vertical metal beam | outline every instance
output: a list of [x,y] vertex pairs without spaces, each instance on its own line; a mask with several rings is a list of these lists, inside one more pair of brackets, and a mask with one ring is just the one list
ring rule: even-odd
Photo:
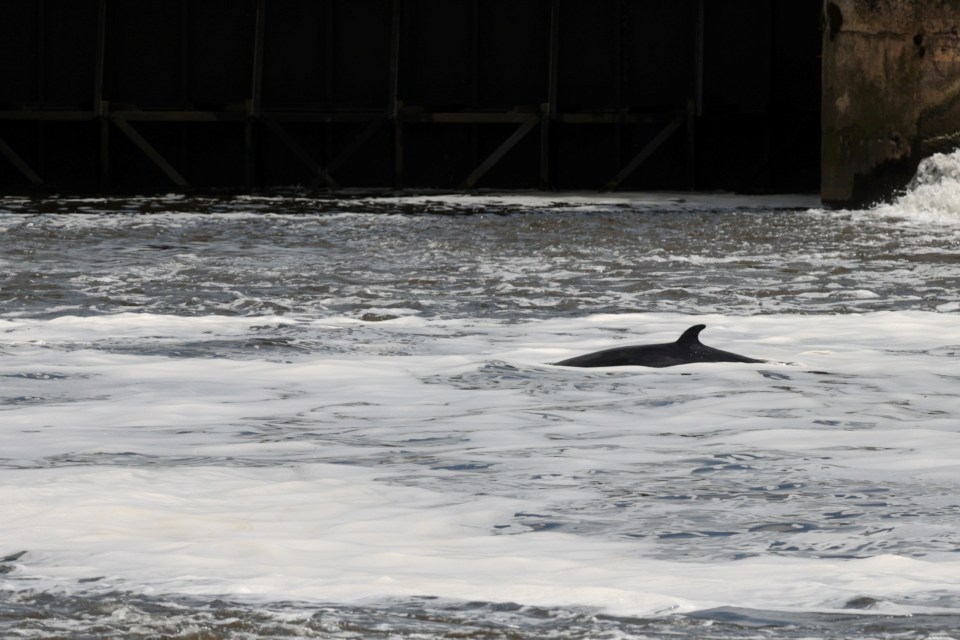
[[98,178],[100,189],[109,189],[112,185],[112,177],[110,157],[110,133],[109,118],[103,116],[98,119],[99,135],[99,169]]
[[95,56],[93,97],[94,115],[99,127],[99,147],[98,180],[101,188],[109,188],[111,181],[109,149],[109,120],[107,116],[107,103],[104,97],[104,73],[106,58],[107,16],[107,5],[106,0],[99,0],[98,9]]
[[[37,81],[37,104],[43,107],[46,97],[46,84],[45,77],[46,63],[45,52],[47,51],[45,22],[46,16],[46,0],[40,0],[37,4],[37,34],[38,38],[36,75]],[[44,156],[45,138],[45,124],[41,121],[36,124],[36,149],[37,167],[42,174],[45,168]]]
[[691,0],[691,5],[693,25],[693,40],[692,91],[687,107],[686,145],[687,151],[687,189],[692,190],[697,189],[699,184],[698,173],[698,162],[697,125],[699,118],[704,114],[704,95],[706,8],[706,0]]
[[405,132],[405,128],[399,118],[394,118],[394,189],[403,189],[405,185],[405,152],[404,148],[405,144],[404,138]]
[[480,4],[479,0],[472,0],[469,9],[471,31],[470,52],[470,91],[468,108],[474,111],[477,109],[480,99],[480,62],[482,54],[480,50]]
[[768,79],[767,98],[764,110],[764,146],[765,166],[768,172],[770,182],[766,186],[773,187],[776,180],[778,163],[776,152],[777,119],[778,111],[776,101],[777,86],[776,59],[776,14],[777,4],[775,0],[769,0],[768,5],[767,40],[769,66],[767,75]]
[[[324,49],[325,53],[322,72],[322,95],[324,105],[331,106],[334,101],[334,84],[333,80],[335,67],[334,63],[335,51],[335,24],[336,16],[334,10],[334,0],[324,0],[323,29]],[[323,139],[324,159],[331,158],[336,125],[328,125],[323,128]]]
[[190,89],[189,59],[190,55],[189,38],[189,6],[190,0],[181,0],[180,7],[180,34],[179,50],[180,108],[188,108]]
[[46,147],[47,131],[45,122],[41,121],[37,123],[37,155],[36,164],[39,174],[42,175],[46,173]]
[[697,168],[698,158],[697,135],[697,112],[696,101],[693,99],[688,100],[686,118],[686,151],[687,189],[693,191],[697,189],[698,181],[698,172]]
[[625,93],[628,80],[627,77],[628,70],[627,59],[627,47],[629,40],[628,15],[627,4],[625,0],[618,0],[616,10],[616,20],[617,24],[616,33],[617,77],[617,97],[616,95],[618,111],[625,106]]
[[618,166],[622,159],[624,142],[624,125],[623,118],[625,114],[624,96],[625,86],[625,13],[624,0],[616,0],[614,10],[615,15],[614,24],[615,78],[615,97],[618,120],[614,129],[614,153]]
[[705,6],[705,0],[692,0],[694,11],[694,79],[693,86],[696,116],[702,116],[704,111],[704,77],[706,13]]
[[324,0],[324,22],[323,27],[324,49],[324,64],[322,82],[323,80],[323,98],[325,103],[329,105],[333,102],[333,94],[334,90],[333,79],[335,66],[334,61],[335,50],[334,46],[335,38],[335,24],[336,16],[334,10],[334,0]]
[[95,66],[93,94],[94,115],[98,117],[103,116],[103,94],[104,72],[106,40],[106,0],[99,0],[98,4],[97,27],[95,55]]
[[256,182],[256,127],[262,111],[262,90],[266,8],[265,0],[256,0],[256,10],[254,28],[251,92],[248,104],[248,112],[245,124],[245,185],[247,189],[252,189]]
[[559,48],[559,0],[552,0],[550,7],[548,43],[547,98],[542,110],[540,137],[540,176],[539,185],[542,190],[550,189],[553,181],[552,152],[551,135],[557,111]]
[[390,53],[388,76],[388,109],[392,118],[396,117],[399,106],[399,58],[402,0],[393,0],[391,12],[391,30]]
[[[468,105],[469,110],[476,111],[480,101],[480,62],[482,54],[480,50],[480,0],[472,0],[469,4],[470,50],[468,63],[470,67],[470,87]],[[476,123],[469,126],[469,138],[470,142],[469,153],[471,164],[475,165],[478,161],[480,150],[480,142],[479,127]]]
[[46,13],[45,8],[46,0],[38,0],[36,5],[37,11],[37,41],[35,78],[37,83],[36,88],[36,97],[38,105],[43,105],[45,101],[46,88],[45,83],[45,58],[44,54],[47,50],[45,39],[46,35],[45,30],[45,19]]
[[252,190],[256,183],[256,162],[255,158],[256,140],[256,119],[252,116],[248,116],[244,124],[244,185],[247,190]]
[[547,102],[551,118],[556,116],[558,89],[559,40],[560,12],[559,0],[552,0],[550,10],[549,46],[548,65],[547,92]]
[[[191,0],[181,0],[180,11],[180,89],[181,107],[187,109],[191,107],[191,70],[190,11]],[[180,156],[188,167],[191,156],[190,151],[190,132],[186,124],[181,123],[177,126],[179,133],[178,147]]]
[[266,9],[265,0],[256,0],[256,11],[254,29],[254,39],[252,69],[251,100],[251,115],[258,118],[261,112],[264,46],[265,30],[265,13]]
[[388,111],[394,127],[394,187],[398,189],[403,188],[405,181],[404,152],[404,131],[403,123],[400,117],[401,102],[399,96],[399,87],[401,36],[402,0],[393,0],[392,7],[392,14],[388,90]]

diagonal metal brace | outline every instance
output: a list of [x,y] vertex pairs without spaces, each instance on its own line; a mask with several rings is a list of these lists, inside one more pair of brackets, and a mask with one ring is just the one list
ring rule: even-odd
[[498,162],[521,140],[533,129],[541,123],[541,117],[533,117],[525,122],[517,129],[485,160],[459,185],[458,189],[468,189],[473,188],[480,179]]
[[17,154],[15,150],[8,145],[1,137],[0,139],[0,153],[18,169],[27,179],[33,186],[39,186],[44,184],[43,179]]
[[614,190],[640,166],[644,162],[676,131],[680,128],[684,121],[683,117],[677,117],[666,125],[622,170],[604,186],[604,190]]
[[190,186],[186,179],[125,119],[113,115],[110,119],[159,169],[179,187],[184,188],[189,188]]
[[261,120],[294,155],[321,180],[334,190],[339,186],[332,178],[327,170],[317,163],[307,150],[277,122],[272,118],[265,114],[261,114]]
[[334,157],[327,166],[327,171],[331,173],[336,171],[342,166],[369,140],[387,123],[388,119],[385,114],[371,121],[336,157]]

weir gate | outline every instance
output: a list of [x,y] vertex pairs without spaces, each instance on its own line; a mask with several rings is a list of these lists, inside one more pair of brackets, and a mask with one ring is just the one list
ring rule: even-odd
[[820,191],[822,2],[815,0],[4,0],[0,5],[0,186],[2,192],[146,192],[215,189],[247,191],[292,185],[321,189],[446,189],[725,190],[746,193]]

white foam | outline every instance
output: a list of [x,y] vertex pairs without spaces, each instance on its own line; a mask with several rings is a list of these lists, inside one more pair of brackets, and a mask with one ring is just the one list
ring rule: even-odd
[[669,562],[644,558],[645,546],[546,532],[490,537],[490,528],[524,506],[521,501],[384,485],[376,471],[312,463],[289,468],[234,469],[224,468],[140,469],[74,468],[0,472],[9,506],[5,514],[5,545],[33,550],[23,561],[23,575],[50,587],[59,581],[96,579],[95,589],[138,588],[153,592],[346,602],[389,596],[437,595],[468,600],[513,601],[527,604],[591,606],[622,614],[647,615],[682,612],[731,604],[755,608],[830,609],[864,593],[881,598],[960,588],[956,562],[935,562],[891,556],[857,560],[801,560],[772,557],[721,563]]
[[[960,327],[948,313],[884,312],[819,317],[631,314],[517,322],[484,319],[450,320],[412,316],[371,324],[348,318],[169,317],[146,314],[5,321],[0,329],[0,413],[5,441],[0,479],[0,554],[29,551],[0,582],[4,588],[109,589],[339,602],[403,595],[428,595],[530,604],[595,606],[622,614],[651,615],[729,605],[773,609],[826,610],[865,595],[919,612],[936,595],[960,590],[955,499],[960,481],[960,432],[956,424],[956,353],[960,348]],[[569,370],[546,363],[613,344],[667,341],[698,321],[709,325],[700,338],[708,345],[773,361],[767,364],[716,363],[668,369]],[[261,335],[255,328],[273,323],[342,341],[343,354],[296,353],[284,359],[168,357],[121,348],[142,341],[216,340]],[[405,340],[415,355],[385,356],[367,346]]]
[[942,224],[955,225],[960,224],[960,150],[948,154],[937,153],[921,161],[916,174],[904,193],[889,204],[880,205],[875,208],[875,213],[888,217],[899,218],[927,224]]

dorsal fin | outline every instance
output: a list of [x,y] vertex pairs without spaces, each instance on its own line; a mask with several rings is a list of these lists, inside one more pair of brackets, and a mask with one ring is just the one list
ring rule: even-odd
[[699,333],[707,326],[704,324],[699,324],[690,327],[680,336],[676,342],[678,344],[700,344],[698,337]]

